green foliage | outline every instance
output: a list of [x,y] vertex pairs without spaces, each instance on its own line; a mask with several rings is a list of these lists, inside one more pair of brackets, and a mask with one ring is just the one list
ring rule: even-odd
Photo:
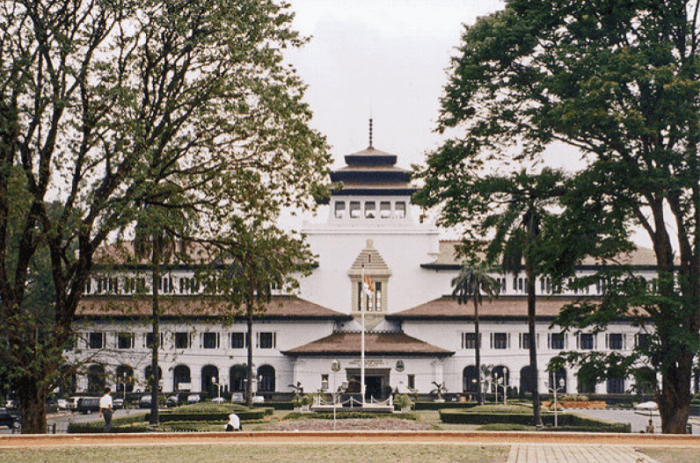
[[[59,381],[62,350],[73,334],[72,323],[95,260],[95,252],[120,229],[129,237],[137,221],[153,230],[167,231],[173,239],[188,238],[196,243],[229,242],[237,231],[260,230],[274,222],[283,207],[314,208],[318,197],[326,194],[329,159],[325,139],[308,125],[312,114],[304,100],[304,85],[283,59],[282,50],[307,42],[291,28],[292,12],[272,0],[187,2],[173,6],[172,2],[160,0],[140,2],[65,2],[37,5],[18,0],[9,2],[0,14],[0,169],[0,323],[5,328],[2,357],[9,379],[20,393],[23,410],[23,432],[45,432],[44,397]],[[35,330],[37,318],[26,308],[34,296],[26,291],[29,286],[47,304],[31,305],[46,311],[44,330]],[[30,336],[42,331],[41,343]],[[40,279],[52,284],[32,286]],[[37,272],[43,266],[48,275]]]
[[414,403],[410,396],[406,394],[399,394],[401,395],[397,395],[394,401],[394,405],[399,406],[397,407],[402,408],[411,407]]
[[[444,423],[480,425],[532,426],[533,417],[530,410],[522,407],[506,409],[499,411],[497,406],[491,409],[484,406],[468,410],[450,409],[440,410],[440,418]],[[630,426],[626,424],[613,423],[569,413],[558,413],[557,420],[559,425],[557,428],[551,427],[555,417],[551,414],[542,414],[542,419],[548,430],[587,432],[630,432]]]
[[[600,304],[584,303],[563,312],[556,324],[575,329],[587,326],[602,327],[615,318],[626,317],[654,334],[649,345],[634,350],[638,361],[622,365],[629,370],[644,364],[660,373],[660,408],[663,432],[685,433],[693,362],[700,345],[697,334],[700,329],[700,201],[700,157],[700,24],[698,0],[611,1],[607,3],[510,0],[503,11],[481,18],[464,30],[459,56],[453,60],[437,130],[457,132],[459,137],[447,141],[429,160],[425,178],[426,188],[457,198],[445,207],[445,217],[458,217],[479,172],[496,164],[538,162],[540,152],[557,141],[580,151],[572,155],[586,160],[566,184],[560,217],[541,231],[548,245],[540,254],[544,273],[553,273],[559,283],[565,282],[586,255],[607,267],[601,274],[571,283],[573,288],[595,280],[611,280]],[[645,232],[652,243],[658,276],[651,289],[618,267],[622,254],[635,248],[630,238],[635,227]],[[610,373],[617,358],[577,360],[605,364]],[[440,201],[440,197],[427,194],[422,204]],[[466,212],[486,213],[483,205]]]

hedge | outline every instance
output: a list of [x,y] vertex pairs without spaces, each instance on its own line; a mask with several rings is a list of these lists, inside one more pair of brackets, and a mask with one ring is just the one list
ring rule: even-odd
[[[478,412],[456,409],[447,409],[439,411],[441,420],[445,423],[480,425],[498,423],[507,423],[519,425],[532,426],[533,417],[531,413],[498,413]],[[558,428],[548,428],[548,430],[582,431],[591,432],[605,432],[630,433],[630,426],[626,424],[608,422],[569,413],[558,413]],[[552,426],[554,422],[554,414],[542,414],[542,421],[545,426]]]
[[[239,406],[224,406],[226,407],[208,408],[193,408],[181,407],[174,409],[161,411],[159,414],[160,422],[181,421],[228,421],[228,416],[232,413],[236,413],[241,421],[252,421],[261,420],[267,415],[273,415],[274,409],[270,408],[260,408],[250,409]],[[150,414],[146,414],[146,420],[150,420]]]

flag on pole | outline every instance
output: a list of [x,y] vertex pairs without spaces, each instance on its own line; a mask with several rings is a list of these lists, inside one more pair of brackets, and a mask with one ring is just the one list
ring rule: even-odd
[[369,276],[370,275],[364,274],[363,279],[363,289],[366,294],[373,294],[374,292],[374,286]]

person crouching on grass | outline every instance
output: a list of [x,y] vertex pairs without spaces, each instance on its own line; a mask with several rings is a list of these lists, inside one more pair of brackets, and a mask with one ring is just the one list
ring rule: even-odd
[[108,386],[104,390],[104,395],[101,397],[99,405],[99,415],[102,419],[103,416],[105,420],[104,433],[109,433],[111,429],[112,411],[112,399],[110,395],[111,390]]

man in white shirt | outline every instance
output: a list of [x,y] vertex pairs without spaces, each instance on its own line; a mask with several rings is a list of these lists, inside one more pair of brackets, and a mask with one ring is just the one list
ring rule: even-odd
[[226,431],[240,431],[241,429],[240,420],[238,416],[234,413],[233,413],[229,415],[229,421],[226,426]]
[[104,432],[109,433],[111,429],[112,409],[112,399],[110,394],[111,390],[108,386],[104,390],[104,395],[101,397],[99,405],[100,409],[100,417],[104,417],[105,421]]

